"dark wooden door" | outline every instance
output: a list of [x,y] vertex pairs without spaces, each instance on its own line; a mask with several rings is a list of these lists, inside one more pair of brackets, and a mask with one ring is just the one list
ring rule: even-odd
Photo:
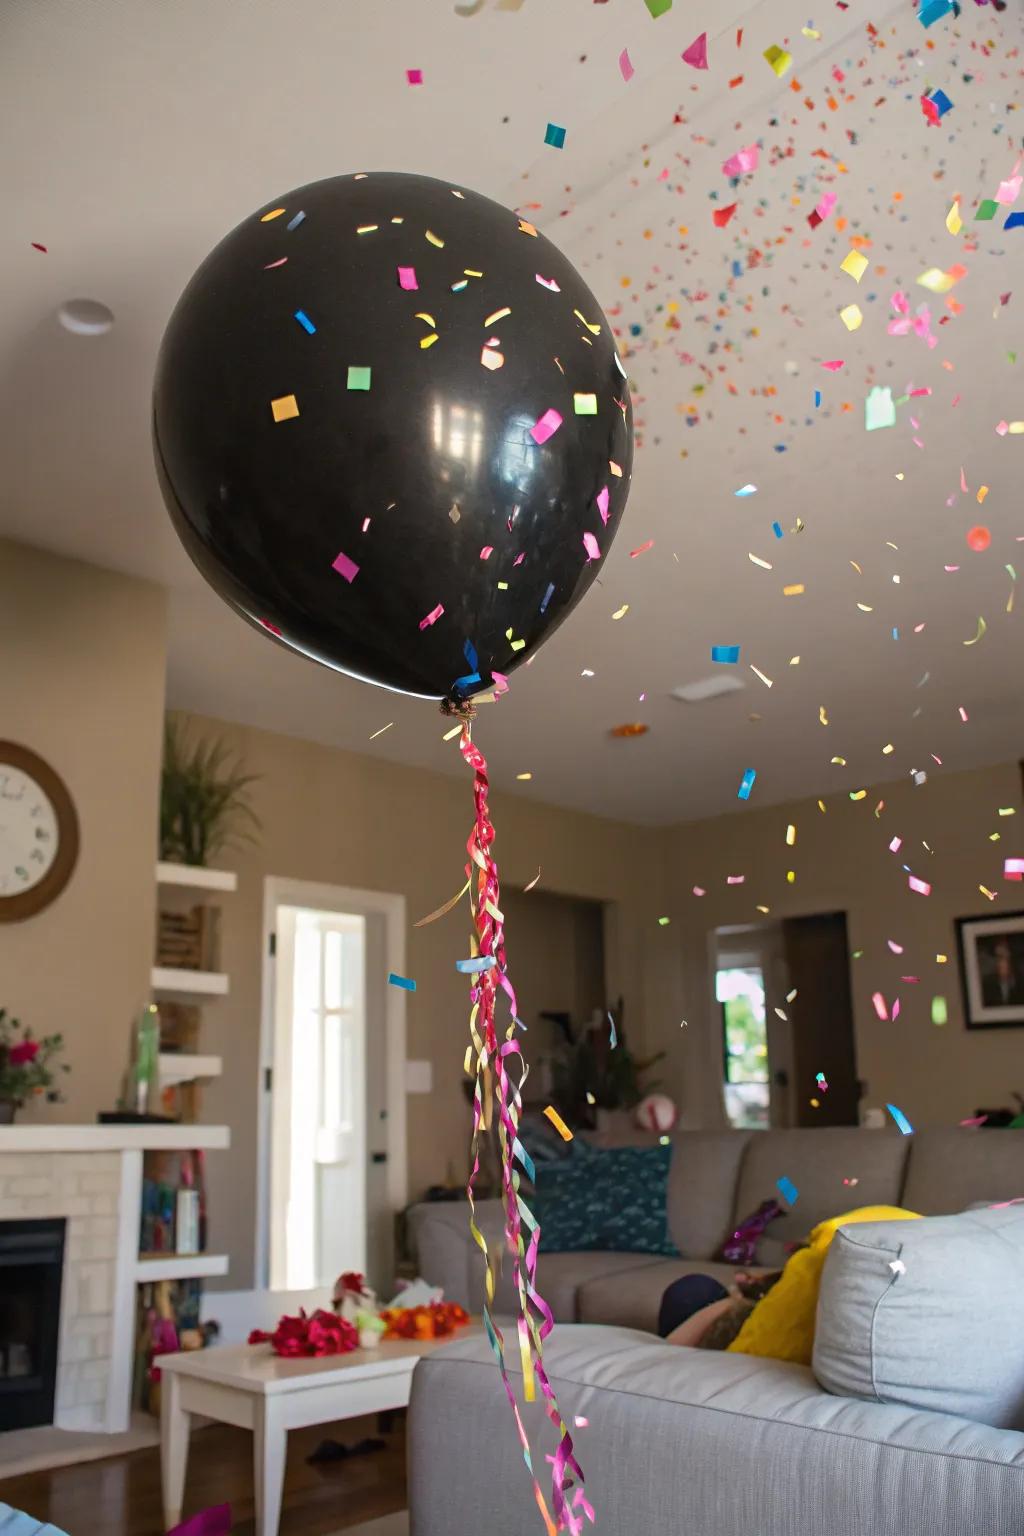
[[[860,1090],[857,1077],[846,918],[845,913],[837,912],[783,920],[783,943],[790,985],[798,994],[787,1007],[792,1029],[792,1042],[794,1123],[799,1126],[857,1125]],[[821,1092],[815,1080],[818,1073],[823,1073],[829,1088]],[[817,1098],[820,1108],[812,1108],[810,1099]]]

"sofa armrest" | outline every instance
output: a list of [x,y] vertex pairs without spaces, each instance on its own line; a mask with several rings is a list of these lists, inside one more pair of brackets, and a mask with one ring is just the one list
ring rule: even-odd
[[[467,1201],[421,1203],[411,1207],[406,1216],[419,1275],[430,1284],[442,1288],[445,1300],[458,1303],[474,1314],[481,1313],[485,1295],[485,1269],[483,1256],[470,1231],[470,1214]],[[476,1221],[492,1253],[503,1256],[504,1224],[502,1203],[498,1198],[477,1202]],[[505,1288],[499,1280],[495,1311],[511,1310],[504,1296]]]

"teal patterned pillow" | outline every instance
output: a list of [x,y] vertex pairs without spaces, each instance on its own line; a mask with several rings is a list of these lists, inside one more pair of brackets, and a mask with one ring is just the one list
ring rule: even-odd
[[596,1251],[620,1251],[676,1256],[679,1252],[669,1236],[667,1224],[667,1182],[672,1146],[593,1149],[575,1142],[573,1155],[559,1163],[538,1167],[534,1197],[529,1203],[541,1227],[540,1248],[541,1252]]

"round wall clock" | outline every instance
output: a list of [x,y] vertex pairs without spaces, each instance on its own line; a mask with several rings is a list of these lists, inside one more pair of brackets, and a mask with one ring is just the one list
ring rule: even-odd
[[23,920],[44,909],[63,891],[73,871],[78,851],[78,819],[71,796],[59,775],[42,759],[24,746],[0,740],[0,922]]

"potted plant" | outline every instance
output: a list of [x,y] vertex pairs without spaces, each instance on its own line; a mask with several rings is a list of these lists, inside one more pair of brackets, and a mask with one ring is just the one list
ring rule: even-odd
[[4,1009],[0,1007],[0,1124],[13,1124],[16,1112],[28,1099],[45,1094],[47,1102],[56,1102],[63,1098],[55,1084],[55,1072],[69,1072],[69,1067],[63,1063],[52,1064],[64,1046],[63,1036],[58,1033],[37,1039]]
[[165,725],[160,804],[160,858],[193,866],[204,866],[224,848],[245,841],[253,841],[260,824],[249,802],[248,791],[256,776],[244,773],[239,760],[223,740],[208,737],[190,742],[182,722],[168,715]]
[[645,1095],[660,1086],[657,1080],[642,1081],[665,1055],[664,1050],[646,1059],[634,1057],[626,1042],[623,1020],[624,1006],[621,997],[614,1010],[598,1010],[591,1022],[574,1031],[568,1015],[541,1015],[558,1023],[563,1037],[551,1061],[553,1073],[553,1095],[562,1112],[568,1111],[574,1124],[591,1127],[596,1123],[599,1112],[634,1109]]

